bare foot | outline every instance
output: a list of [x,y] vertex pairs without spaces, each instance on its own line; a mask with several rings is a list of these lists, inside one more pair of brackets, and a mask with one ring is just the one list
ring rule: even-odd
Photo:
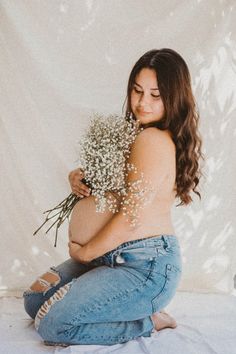
[[151,316],[155,326],[155,330],[158,331],[165,328],[176,328],[177,326],[177,324],[174,318],[169,315],[164,311],[162,310],[163,311],[157,312],[155,313]]

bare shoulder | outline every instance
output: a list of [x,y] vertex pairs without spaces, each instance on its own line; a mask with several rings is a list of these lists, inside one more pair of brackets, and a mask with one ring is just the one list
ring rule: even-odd
[[162,130],[155,127],[148,127],[140,132],[136,138],[136,142],[137,146],[148,146],[155,149],[156,150],[165,149],[169,149],[167,150],[171,151],[175,150],[175,145],[168,130]]

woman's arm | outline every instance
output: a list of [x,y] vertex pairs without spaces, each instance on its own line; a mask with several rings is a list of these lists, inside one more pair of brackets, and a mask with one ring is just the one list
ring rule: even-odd
[[[167,133],[156,128],[147,128],[140,133],[133,144],[128,162],[137,168],[137,174],[133,171],[129,172],[126,180],[131,187],[127,195],[122,200],[123,203],[119,212],[115,214],[101,230],[85,245],[79,248],[75,257],[78,261],[86,263],[117,247],[121,244],[129,240],[134,228],[137,230],[137,222],[142,223],[142,212],[148,204],[152,202],[162,185],[168,173],[168,160],[170,156],[174,151],[174,145],[171,139]],[[137,184],[137,179],[142,182]],[[134,219],[136,224],[133,224]]]

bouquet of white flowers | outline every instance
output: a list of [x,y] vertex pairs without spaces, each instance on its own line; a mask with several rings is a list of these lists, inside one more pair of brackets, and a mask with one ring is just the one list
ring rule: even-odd
[[[127,162],[130,152],[130,148],[137,135],[144,128],[140,128],[139,122],[131,117],[121,117],[117,115],[106,116],[95,114],[91,121],[90,125],[85,134],[79,142],[80,152],[80,164],[84,171],[85,177],[82,181],[91,188],[91,194],[95,196],[96,212],[103,212],[106,208],[114,213],[118,211],[118,205],[110,194],[117,195],[121,197],[127,195],[128,189],[132,188],[135,194],[135,187],[140,201],[140,196],[144,191],[137,190],[140,181],[136,181],[132,186],[127,186],[125,182],[126,177],[129,171],[135,171],[135,166]],[[67,217],[68,218],[74,206],[81,198],[71,193],[68,197],[63,200],[60,204],[53,208],[44,212],[48,214],[44,223],[34,232],[34,236],[47,221],[57,216],[57,218],[46,232],[47,233],[57,222],[55,242],[54,246],[56,246],[58,229]],[[123,205],[124,215],[127,206]],[[51,212],[57,212],[54,215],[50,216]],[[136,201],[129,200],[131,203]]]
[[81,140],[79,144],[80,148],[80,164],[85,173],[85,180],[92,190],[91,194],[95,196],[96,208],[96,212],[103,212],[107,209],[115,213],[118,210],[114,200],[107,192],[113,193],[119,196],[125,195],[126,191],[125,178],[131,167],[127,162],[130,152],[130,147],[134,140],[140,130],[137,121],[133,121],[122,118],[116,115],[111,115],[107,117],[96,114],[86,134]]

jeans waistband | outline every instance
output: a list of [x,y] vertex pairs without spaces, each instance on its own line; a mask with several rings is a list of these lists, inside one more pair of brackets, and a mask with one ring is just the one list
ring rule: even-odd
[[163,234],[162,235],[154,236],[146,238],[142,238],[125,242],[120,245],[116,248],[111,251],[107,252],[104,256],[110,253],[128,246],[133,245],[135,244],[136,246],[145,247],[152,247],[164,245],[169,246],[179,245],[179,243],[178,239],[175,235],[171,235]]

